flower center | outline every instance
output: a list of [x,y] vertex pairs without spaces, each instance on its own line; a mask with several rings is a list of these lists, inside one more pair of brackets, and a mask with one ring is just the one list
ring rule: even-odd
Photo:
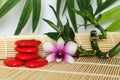
[[63,58],[65,56],[61,53],[57,53],[57,58]]

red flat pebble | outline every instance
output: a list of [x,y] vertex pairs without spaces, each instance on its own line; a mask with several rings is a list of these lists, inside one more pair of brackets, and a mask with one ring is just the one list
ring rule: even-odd
[[34,53],[38,52],[38,48],[36,47],[17,47],[14,49],[18,52],[28,53],[26,52],[30,53]]
[[27,60],[31,60],[35,59],[40,58],[39,54],[35,53],[37,54],[29,54],[21,53],[17,53],[16,56],[17,59],[27,61]]
[[14,67],[18,67],[23,65],[24,63],[24,62],[13,57],[9,57],[11,58],[7,58],[4,60],[4,64],[7,66]]
[[36,46],[40,45],[41,42],[37,40],[33,39],[29,40],[19,40],[14,43],[18,46]]
[[40,58],[36,60],[27,61],[25,64],[26,67],[30,68],[34,68],[41,67],[47,64],[49,62],[47,60],[43,58]]

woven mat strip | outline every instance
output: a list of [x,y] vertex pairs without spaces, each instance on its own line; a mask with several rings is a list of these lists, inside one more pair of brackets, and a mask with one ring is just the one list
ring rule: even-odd
[[[40,80],[49,80],[47,79],[53,80],[51,79],[59,80],[57,79],[62,80],[63,77],[63,80],[66,80],[66,78],[69,78],[69,80],[72,80],[71,76],[72,77],[78,77],[78,76],[84,77],[88,77],[89,79],[94,78],[98,78],[97,80],[102,80],[100,79],[99,78],[106,78],[108,80],[118,80],[119,78],[119,76],[113,75],[98,74],[94,73],[79,72],[66,71],[52,70],[39,69],[35,69],[21,68],[17,68],[3,67],[0,66],[0,71],[1,69],[2,75],[1,74],[0,78],[4,79],[6,78],[14,80],[19,80],[17,79],[22,80],[30,80],[29,78],[33,79],[36,78],[36,80],[42,79]],[[80,77],[78,79],[74,79],[74,80],[78,80],[82,79],[81,80],[84,78],[81,79]],[[2,71],[3,70],[5,71]]]
[[[51,79],[60,80],[58,79],[64,80],[66,79],[73,80],[71,79],[76,80],[84,80],[82,79],[86,80],[88,79],[92,80],[96,79],[94,80],[106,80],[104,79],[111,80],[119,80],[120,74],[120,58],[103,59],[100,59],[96,57],[80,57],[80,58],[75,60],[77,61],[73,64],[63,63],[65,62],[57,63],[53,62],[48,64],[43,67],[42,67],[35,69],[30,69],[23,66],[21,67],[15,68],[11,67],[7,67],[4,65],[2,59],[0,62],[0,71],[2,71],[3,76],[2,78],[0,75],[0,78],[4,79],[3,78],[3,77],[11,79],[14,80],[16,80],[20,78],[22,80],[27,80],[27,78],[30,78],[30,80],[34,79],[35,77],[36,79],[37,80],[41,79],[46,80],[53,80]],[[41,76],[43,74],[46,76]],[[14,76],[13,76],[14,74],[16,75]],[[17,75],[19,76],[15,77]],[[26,76],[23,75],[28,75]],[[38,76],[40,77],[37,77]],[[14,78],[16,79],[13,79]]]

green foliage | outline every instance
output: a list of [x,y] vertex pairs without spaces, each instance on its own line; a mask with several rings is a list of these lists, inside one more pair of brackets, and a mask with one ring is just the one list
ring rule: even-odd
[[97,8],[98,7],[102,4],[102,0],[96,0],[97,4]]
[[60,32],[60,31],[59,27],[49,20],[45,19],[42,19],[46,22],[54,29],[58,32]]
[[58,14],[52,6],[49,7],[53,10],[53,11],[56,17],[59,29],[60,28],[64,27],[63,26],[63,25],[60,19]]
[[39,21],[41,9],[41,0],[33,0],[33,10],[32,23],[32,27],[33,33],[36,29]]
[[120,29],[120,17],[118,17],[115,21],[106,28],[107,31],[112,32],[116,31],[116,30]]
[[56,11],[59,16],[60,6],[61,8],[61,1],[63,0],[57,0],[57,4],[56,7],[57,5],[56,10],[58,11]]
[[19,0],[7,0],[7,1],[0,9],[0,19],[2,17],[9,11],[18,3],[21,1]]
[[[116,2],[118,0],[105,0],[103,3],[103,0],[96,0],[97,9],[95,10],[94,11],[96,12],[93,12],[93,9],[91,0],[77,0],[77,3],[79,10],[75,8],[75,0],[65,0],[65,5],[63,5],[62,0],[57,0],[56,8],[56,12],[52,6],[50,6],[52,9],[56,17],[57,21],[57,23],[59,24],[55,25],[50,21],[48,20],[47,22],[52,25],[54,25],[54,27],[52,27],[58,31],[63,27],[66,25],[63,25],[59,17],[61,11],[60,10],[61,6],[65,7],[63,8],[65,9],[61,12],[64,14],[65,10],[67,10],[69,15],[70,20],[73,26],[73,30],[76,32],[78,32],[77,21],[76,22],[76,17],[75,13],[76,13],[83,17],[84,23],[84,27],[87,28],[87,26],[92,24],[96,27],[97,26],[98,30],[99,28],[101,32],[104,32],[101,30],[102,29],[98,27],[99,23],[99,22],[115,18],[115,17],[119,17],[120,11],[120,5],[117,6],[107,11],[102,14],[100,13],[104,10]],[[15,34],[20,34],[20,33],[25,26],[29,19],[31,12],[32,14],[32,31],[33,33],[36,29],[39,21],[41,9],[41,0],[26,0],[26,2],[24,6],[23,10],[21,14],[21,17],[20,17],[18,25],[16,29]],[[0,11],[0,18],[1,18],[21,1],[22,0],[7,0],[3,6],[1,6]],[[118,29],[119,29],[119,24],[120,22],[115,22],[119,20],[119,18],[118,18],[113,21],[113,22],[109,27],[108,25],[107,31],[114,31]],[[0,4],[2,4],[2,0],[0,0]],[[58,28],[58,29],[55,27],[56,25]],[[115,25],[116,24],[118,25]]]
[[55,24],[49,20],[45,19],[43,19],[44,21],[48,23],[51,27],[57,31],[58,32],[54,32],[46,33],[46,35],[47,35],[54,40],[56,40],[60,37],[61,37],[66,41],[70,41],[68,40],[74,41],[74,39],[75,35],[73,30],[72,29],[69,24],[68,20],[67,18],[67,22],[64,26],[62,23],[57,13],[51,5],[50,7],[53,11],[57,19],[57,21],[58,25]]
[[73,25],[74,31],[77,32],[78,32],[77,24],[76,21],[76,17],[74,11],[71,9],[75,8],[74,5],[74,0],[68,0],[66,1],[67,3],[67,7],[69,15],[71,22]]
[[[74,0],[66,0],[65,3],[64,8],[62,13],[64,14],[64,13],[67,8],[70,18],[71,22],[73,26],[74,31],[77,32],[78,32],[77,24],[76,17],[76,16],[73,10],[71,9],[75,8],[74,4]],[[56,7],[58,15],[60,15],[60,9],[62,1],[63,0],[57,0],[57,6],[56,4],[57,8]],[[63,5],[62,4],[62,6],[63,6]]]
[[69,23],[68,19],[67,18],[67,22],[64,26],[64,29],[62,30],[64,30],[61,36],[63,36],[66,41],[74,41],[75,36],[74,32],[70,26]]
[[44,34],[46,35],[52,39],[56,41],[57,41],[59,37],[59,33],[57,32],[51,32]]
[[[84,20],[84,24],[83,24],[86,29],[88,25],[89,27],[89,23],[90,25],[92,24],[101,31],[105,39],[106,34],[105,31],[99,23],[100,22],[106,20],[111,19],[117,16],[120,17],[118,16],[120,13],[120,7],[119,5],[116,7],[107,11],[102,14],[101,13],[101,12],[116,2],[118,0],[105,0],[103,3],[103,0],[96,0],[96,4],[97,6],[96,10],[92,10],[96,8],[93,8],[91,0],[76,0],[77,2],[77,3],[79,10],[75,8],[75,4],[74,6],[75,0],[67,0],[65,1],[65,5],[62,5],[62,0],[57,0],[57,8],[56,8],[58,12],[59,15],[60,11],[60,6],[64,6],[64,11],[67,9],[69,16],[70,19],[72,24],[73,24],[73,28],[76,33],[78,31],[75,29],[78,29],[77,24],[76,17],[75,13],[79,14],[83,19]],[[113,25],[115,23],[114,21]],[[59,5],[59,9],[58,7]],[[117,24],[116,26],[118,26]],[[117,27],[116,29],[118,29]],[[119,25],[119,22],[118,23]]]
[[[33,11],[32,20],[32,31],[34,32],[36,29],[39,21],[41,9],[41,0],[26,0],[26,2],[22,11],[21,16],[19,20],[19,22],[15,32],[15,35],[21,34],[20,33],[25,26],[28,21],[31,14]],[[14,7],[15,7],[15,5],[19,3],[21,0],[7,0],[4,5],[0,8],[0,19],[2,17]]]
[[119,17],[120,15],[120,5],[118,5],[116,6],[111,9],[110,9],[107,11],[103,13],[102,12],[102,16],[100,20],[100,21],[104,21],[112,19],[116,17]]
[[101,12],[105,9],[112,5],[113,3],[117,1],[118,0],[105,0],[105,2],[102,2],[102,0],[97,0],[97,2],[98,6],[96,10],[95,15]]
[[2,0],[0,0],[0,7],[2,4]]
[[33,1],[31,0],[26,0],[26,2],[24,8],[22,12],[21,17],[18,24],[17,28],[15,32],[15,35],[18,35],[24,27],[28,20],[32,11],[32,7]]

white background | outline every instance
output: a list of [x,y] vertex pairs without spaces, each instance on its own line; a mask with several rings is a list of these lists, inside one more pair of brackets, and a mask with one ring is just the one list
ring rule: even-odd
[[[3,17],[0,20],[0,35],[14,35],[14,33],[16,29],[21,13],[25,2],[25,0],[20,0],[22,1],[18,4]],[[45,33],[54,31],[49,25],[42,20],[42,18],[48,19],[54,22],[55,24],[56,22],[56,20],[54,15],[52,11],[49,6],[50,5],[54,6],[55,8],[56,6],[56,0],[42,0],[42,6],[41,17],[37,28],[34,34],[43,34]],[[24,35],[33,34],[32,31],[31,27],[32,23],[31,23],[32,21],[31,16],[30,18],[24,29],[22,31],[20,35]],[[84,27],[79,28],[79,32],[88,32],[93,29],[95,29],[95,28],[90,26],[87,30],[84,30]],[[101,23],[104,28],[105,28],[113,21],[108,21],[110,22]],[[108,8],[109,9],[120,4],[120,0],[118,0],[115,4]],[[77,21],[82,24],[83,22],[82,18],[78,16],[77,17]],[[61,18],[64,24],[66,22],[65,17],[64,15],[62,18],[61,16]],[[94,8],[96,8],[96,5],[94,4],[95,2],[95,0],[92,0]],[[7,0],[3,0],[4,2]],[[118,30],[119,31],[120,33],[120,30]]]

